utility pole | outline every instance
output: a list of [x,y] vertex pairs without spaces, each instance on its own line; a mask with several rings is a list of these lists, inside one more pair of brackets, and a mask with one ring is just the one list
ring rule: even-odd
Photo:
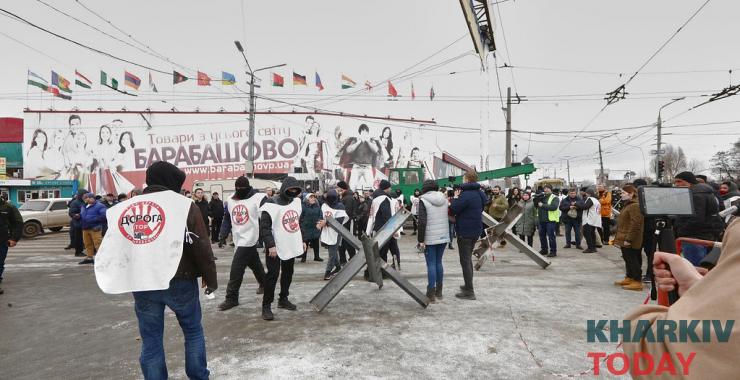
[[685,99],[685,97],[681,97],[672,100],[672,101],[664,105],[659,108],[657,123],[657,139],[656,154],[655,167],[656,179],[659,183],[661,180],[660,176],[659,163],[661,159],[662,132],[662,122],[661,113],[662,109],[678,101]]
[[[511,136],[512,132],[511,129],[511,87],[507,87],[507,105],[505,109],[506,113],[506,137],[505,150],[506,154],[505,159],[505,166],[510,168],[512,161]],[[512,182],[510,177],[505,177],[505,184],[507,188],[511,188]]]
[[253,178],[254,176],[254,167],[255,123],[255,112],[256,104],[255,87],[258,87],[255,83],[255,73],[264,70],[285,66],[287,64],[282,64],[265,67],[256,70],[252,70],[244,51],[243,47],[239,41],[234,41],[236,48],[242,55],[247,66],[246,74],[250,76],[249,108],[248,155],[248,159],[247,159],[245,172]]
[[566,160],[567,166],[568,183],[568,187],[571,187],[572,182],[571,181],[570,170],[569,159]]
[[604,171],[603,160],[601,143],[601,139],[598,140],[599,155],[600,167],[599,184],[603,184],[604,182]]

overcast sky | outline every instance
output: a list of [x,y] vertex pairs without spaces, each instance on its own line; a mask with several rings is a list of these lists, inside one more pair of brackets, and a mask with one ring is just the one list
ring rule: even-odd
[[[257,93],[292,103],[301,103],[336,111],[434,120],[439,124],[463,129],[427,127],[439,146],[471,163],[479,164],[481,152],[480,134],[469,129],[483,126],[498,132],[505,127],[493,57],[488,57],[488,71],[481,72],[458,1],[240,1],[234,0],[206,3],[198,1],[84,1],[80,2],[184,69],[97,32],[36,1],[3,1],[1,7],[54,32],[132,61],[166,71],[174,69],[193,76],[196,68],[218,77],[222,69],[237,74],[237,81],[245,81],[243,60],[234,47],[233,40],[242,40],[253,69],[285,62],[286,88],[270,88],[268,71],[261,75],[264,85]],[[513,107],[513,129],[527,131],[584,131],[584,136],[600,137],[593,130],[612,130],[619,133],[603,140],[605,167],[620,175],[628,168],[642,174],[655,140],[654,128],[621,130],[656,122],[658,107],[681,95],[687,98],[664,109],[665,142],[682,146],[688,156],[708,163],[710,156],[738,139],[739,123],[692,125],[738,120],[738,96],[718,101],[685,113],[687,109],[706,100],[705,96],[740,81],[739,3],[725,0],[712,0],[627,86],[628,98],[610,106],[593,119],[604,105],[603,95],[621,85],[705,0],[600,1],[510,0],[491,7],[496,17],[496,63],[520,68],[498,70],[502,94],[510,85],[525,101]],[[97,88],[101,68],[123,82],[123,69],[137,73],[146,85],[147,70],[96,54],[4,17],[0,17],[0,116],[22,116],[23,107],[50,108],[49,96],[25,84],[28,69],[49,78],[51,68],[73,81],[75,68],[97,83],[86,95],[76,91],[74,101],[55,100],[53,108],[159,109],[244,110],[246,99],[226,99],[238,91],[229,87],[198,88],[191,82],[173,87],[169,76],[153,73],[165,104],[143,93],[137,100]],[[576,133],[562,135],[517,133],[513,136],[520,158],[529,153],[542,174],[565,176],[565,157],[571,157],[571,176],[575,179],[592,179],[598,166],[596,141],[582,137],[570,142]],[[368,79],[375,85],[432,55],[408,74],[457,57],[443,66],[393,83],[403,96],[400,101],[385,101],[386,88],[380,85],[370,93],[335,98],[328,97],[352,92],[339,89],[341,72],[350,76],[361,86]],[[128,43],[137,44],[71,0],[45,2]],[[317,69],[326,88],[320,95],[312,86],[295,89],[289,84],[292,70],[307,75],[310,84]],[[504,166],[504,133],[490,133],[490,168]],[[258,109],[304,110],[259,99]],[[258,116],[258,125],[285,125],[285,121],[269,116]],[[411,80],[416,88],[417,100],[409,100]],[[431,103],[427,95],[432,85],[438,97]]]

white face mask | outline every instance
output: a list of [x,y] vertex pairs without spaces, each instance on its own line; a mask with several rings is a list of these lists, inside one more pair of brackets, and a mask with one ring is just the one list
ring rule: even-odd
[[621,197],[622,200],[627,201],[632,199],[632,195],[630,193],[626,192],[622,192]]

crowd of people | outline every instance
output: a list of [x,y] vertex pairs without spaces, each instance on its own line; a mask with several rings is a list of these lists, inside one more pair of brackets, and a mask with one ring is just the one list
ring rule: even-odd
[[[539,233],[540,254],[557,257],[556,237],[564,226],[565,249],[575,248],[591,254],[606,243],[620,248],[625,265],[625,277],[614,283],[626,290],[642,290],[644,281],[653,277],[652,268],[642,277],[642,251],[651,264],[656,250],[655,221],[643,216],[638,200],[638,189],[648,183],[640,178],[612,192],[602,185],[562,191],[546,185],[541,188],[510,188],[506,193],[498,186],[483,189],[475,171],[464,173],[464,183],[451,189],[440,187],[436,181],[428,180],[407,199],[386,180],[380,181],[374,192],[353,192],[343,180],[327,191],[305,191],[293,177],[284,178],[281,188],[257,191],[243,175],[235,180],[235,192],[222,201],[215,191],[208,199],[202,188],[191,193],[181,189],[186,175],[172,164],[158,162],[147,170],[145,191],[135,190],[129,194],[98,196],[81,189],[70,203],[71,228],[69,249],[86,256],[79,264],[93,264],[106,234],[113,234],[112,242],[123,233],[123,228],[108,229],[106,217],[117,204],[138,195],[160,200],[165,207],[172,191],[190,198],[190,208],[183,223],[186,232],[181,247],[174,244],[165,250],[179,250],[175,256],[170,252],[153,252],[157,255],[178,257],[177,271],[166,289],[143,289],[132,285],[142,341],[141,366],[146,378],[166,376],[162,338],[163,314],[150,312],[170,307],[176,314],[186,337],[186,373],[193,378],[208,377],[196,279],[200,277],[208,295],[218,288],[212,245],[226,246],[229,236],[234,250],[225,297],[218,309],[224,311],[239,306],[239,294],[246,268],[250,269],[258,285],[257,294],[262,294],[262,319],[269,321],[275,318],[272,308],[279,279],[278,309],[292,311],[298,308],[289,298],[295,262],[306,262],[310,249],[314,261],[324,261],[323,280],[331,280],[357,252],[326,222],[330,216],[358,236],[373,236],[403,207],[413,215],[410,222],[418,251],[424,253],[427,271],[427,297],[431,304],[444,297],[443,254],[456,243],[464,282],[454,296],[463,300],[475,300],[472,253],[477,241],[484,235],[483,212],[502,222],[513,205],[519,205],[523,211],[511,230],[532,247],[535,233]],[[721,239],[727,221],[719,217],[718,212],[740,199],[736,184],[729,182],[714,184],[687,171],[676,175],[673,186],[692,188],[694,214],[673,220],[676,236],[716,241]],[[683,255],[691,265],[711,267],[716,264],[702,245],[684,244]],[[401,254],[397,240],[405,233],[402,229],[380,248],[380,258],[401,270]],[[17,217],[1,230],[10,231],[5,248],[0,244],[0,255],[20,239],[21,218]],[[143,248],[123,238],[124,244],[104,250],[107,255],[123,255]],[[664,287],[670,286],[663,265],[656,273]],[[96,277],[115,276],[104,271],[96,267]],[[134,282],[146,280],[129,274],[126,279]],[[8,203],[0,201],[0,210],[9,209]],[[321,257],[322,247],[327,250],[326,260]],[[613,239],[609,228],[616,224]],[[672,265],[670,257],[660,259]]]

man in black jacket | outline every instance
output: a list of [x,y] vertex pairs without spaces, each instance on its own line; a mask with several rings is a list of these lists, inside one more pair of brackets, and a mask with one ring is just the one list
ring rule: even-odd
[[71,242],[70,246],[75,249],[75,256],[80,257],[85,256],[83,253],[83,243],[81,221],[81,211],[84,204],[82,200],[83,195],[88,192],[84,189],[79,189],[76,195],[69,204],[68,214],[70,218],[70,226]]
[[[238,305],[239,293],[246,267],[250,268],[259,286],[256,294],[264,294],[265,272],[259,257],[258,249],[259,241],[256,241],[253,245],[237,244],[254,238],[250,236],[242,236],[239,226],[248,224],[255,217],[259,219],[260,214],[258,210],[256,215],[251,215],[250,210],[244,207],[233,214],[229,211],[229,202],[236,203],[240,201],[250,199],[259,192],[251,186],[248,180],[244,175],[235,180],[235,192],[231,199],[227,201],[226,208],[222,208],[222,218],[223,222],[217,235],[220,242],[224,243],[227,236],[232,233],[236,246],[230,270],[229,280],[226,291],[225,301],[219,305],[219,309],[223,311],[228,310]],[[236,230],[232,232],[232,216],[239,224]],[[268,199],[265,195],[257,206],[262,206]],[[231,204],[233,212],[235,205]],[[256,231],[258,237],[260,231]]]
[[[357,223],[355,211],[356,211],[356,203],[351,190],[349,188],[348,184],[344,181],[339,181],[336,186],[336,190],[340,197],[340,199],[348,216],[347,220],[343,225],[347,230],[352,231],[352,223]],[[347,263],[347,252],[350,260],[356,253],[355,249],[344,240],[343,239],[338,249],[340,264],[343,265]]]
[[[692,193],[694,208],[694,214],[689,217],[680,217],[675,220],[676,238],[687,237],[706,240],[717,240],[721,231],[718,227],[721,223],[717,214],[719,210],[719,203],[715,197],[713,189],[708,185],[703,183],[699,183],[693,173],[686,171],[676,175],[674,179],[674,185],[677,187],[687,187],[691,189]],[[701,261],[707,253],[707,248],[700,246],[686,243],[682,245],[683,256],[695,266],[699,266]]]
[[221,229],[221,225],[224,219],[224,203],[220,200],[218,192],[213,192],[208,208],[211,219],[210,231],[211,237],[211,242],[216,244],[219,240],[219,233]]
[[205,196],[202,188],[196,188],[193,194],[193,200],[195,204],[199,208],[205,225],[206,225],[208,234],[210,234],[209,223],[209,205],[208,201]]
[[[5,197],[0,196],[0,284],[2,283],[3,277],[5,259],[7,258],[8,249],[15,246],[22,236],[23,219],[16,207],[5,199]],[[3,294],[3,290],[0,286],[0,294]]]
[[[197,279],[202,276],[202,287],[211,292],[218,288],[216,267],[210,243],[207,238],[207,228],[201,217],[199,209],[195,204],[191,204],[188,212],[186,224],[187,231],[192,232],[192,243],[184,243],[177,270],[167,289],[161,290],[133,292],[136,312],[142,344],[140,363],[144,378],[167,378],[167,370],[163,342],[165,305],[175,313],[185,338],[185,362],[186,373],[189,378],[207,379],[209,375],[207,364],[205,339],[201,321],[202,317]],[[147,187],[143,192],[147,194],[170,190],[178,193],[187,175],[172,164],[160,160],[150,166],[146,172]]]
[[[274,293],[278,278],[279,276],[281,289],[278,302],[278,308],[290,310],[297,310],[296,306],[288,300],[289,290],[292,280],[294,269],[295,258],[282,261],[278,255],[276,244],[276,237],[273,230],[272,216],[266,211],[262,211],[260,219],[260,238],[263,242],[267,250],[266,259],[267,272],[265,280],[262,310],[262,318],[265,320],[273,320],[274,316],[271,310],[271,305],[274,300]],[[302,193],[302,189],[297,180],[292,177],[287,177],[283,181],[279,193],[273,198],[268,200],[267,203],[274,203],[280,206],[287,206],[291,204],[295,198]],[[303,252],[306,248],[305,243],[303,243]],[[298,227],[298,232],[300,235],[300,230]]]

